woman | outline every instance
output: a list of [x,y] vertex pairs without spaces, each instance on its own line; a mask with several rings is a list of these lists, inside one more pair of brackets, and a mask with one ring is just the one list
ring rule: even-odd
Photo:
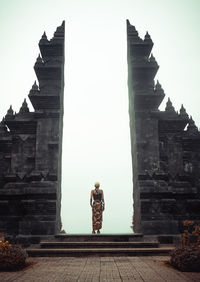
[[103,191],[99,189],[100,185],[99,181],[94,184],[95,188],[95,189],[91,191],[90,202],[90,204],[92,208],[92,217],[93,229],[92,234],[95,234],[96,229],[97,230],[97,234],[100,234],[100,230],[102,227],[102,212],[103,212],[105,207]]

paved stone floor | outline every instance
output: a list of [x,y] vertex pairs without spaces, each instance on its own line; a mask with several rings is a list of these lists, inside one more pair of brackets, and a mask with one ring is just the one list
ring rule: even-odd
[[50,281],[71,281],[69,282],[78,281],[103,281],[111,282],[113,281],[117,282],[121,281],[150,282],[160,282],[167,281],[171,282],[175,281],[182,282],[189,282],[193,281],[198,282],[200,281],[200,273],[192,273],[180,272],[170,267],[165,263],[168,259],[168,257],[157,256],[151,257],[84,257],[83,258],[67,257],[29,258],[34,263],[22,271],[14,272],[0,272],[0,281],[22,281],[26,282],[33,281],[37,282]]

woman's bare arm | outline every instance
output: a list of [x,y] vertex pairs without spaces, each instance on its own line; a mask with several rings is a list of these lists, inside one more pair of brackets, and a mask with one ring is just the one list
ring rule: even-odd
[[102,197],[102,201],[104,204],[104,197],[103,190],[101,190]]
[[90,199],[90,204],[92,208],[92,203],[93,193],[93,189],[91,192]]

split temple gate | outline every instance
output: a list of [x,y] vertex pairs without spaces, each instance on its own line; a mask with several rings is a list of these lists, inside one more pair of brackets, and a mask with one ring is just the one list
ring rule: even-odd
[[[128,68],[129,104],[133,173],[134,217],[134,232],[147,234],[179,234],[183,228],[183,220],[189,219],[199,223],[200,216],[200,134],[193,120],[188,115],[182,105],[178,114],[169,99],[164,112],[157,110],[165,95],[160,83],[154,83],[154,78],[159,67],[151,52],[153,43],[148,32],[143,40],[139,37],[135,28],[127,20],[128,52]],[[30,112],[25,99],[18,113],[14,113],[11,106],[0,124],[0,232],[4,232],[22,242],[27,244],[39,242],[43,238],[53,236],[60,232],[61,182],[61,164],[63,117],[64,67],[64,23],[57,28],[52,39],[48,41],[45,32],[39,43],[40,53],[34,67],[39,84],[34,83],[28,95],[35,111]]]
[[159,67],[154,57],[151,53],[153,45],[150,35],[146,33],[144,40],[140,38],[135,28],[127,20],[128,66],[129,106],[133,172],[134,215],[135,225],[135,232],[141,232],[145,234],[177,234],[183,231],[183,220],[193,220],[198,224],[200,221],[200,133],[192,118],[188,116],[184,107],[182,106],[179,112],[176,112],[169,98],[166,105],[165,111],[157,110],[165,95],[160,83],[155,83],[154,79]]
[[18,241],[30,243],[36,243],[40,238],[56,234],[60,231],[61,183],[61,164],[62,142],[63,112],[64,70],[64,23],[57,28],[52,39],[48,41],[45,32],[39,42],[40,54],[35,63],[34,68],[39,84],[34,83],[28,95],[35,112],[30,112],[25,99],[18,113],[14,113],[11,106],[0,124],[0,232],[4,232],[12,236],[16,236]]

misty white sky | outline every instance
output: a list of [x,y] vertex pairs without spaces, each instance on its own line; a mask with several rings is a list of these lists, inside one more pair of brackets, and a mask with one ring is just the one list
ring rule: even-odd
[[200,37],[199,24],[200,4],[199,0],[98,0],[62,0],[53,1],[49,0],[0,0],[0,30],[1,38],[0,51],[1,63],[0,74],[1,96],[0,117],[4,116],[11,103],[14,110],[18,111],[23,101],[27,96],[36,76],[33,69],[34,64],[39,52],[38,43],[45,29],[48,39],[52,37],[57,26],[66,20],[65,61],[65,109],[64,122],[62,192],[62,219],[65,230],[69,233],[91,233],[91,209],[89,205],[89,195],[95,181],[99,181],[104,192],[106,204],[102,233],[129,233],[132,215],[132,182],[128,106],[126,43],[126,18],[130,20],[131,24],[135,25],[142,38],[148,29],[154,43],[153,53],[160,67],[157,76],[165,91],[166,97],[160,109],[165,108],[166,98],[170,97],[177,111],[183,102],[189,115],[192,115],[198,127],[200,126],[199,102],[200,89],[199,82],[199,70],[200,56],[199,51]]

